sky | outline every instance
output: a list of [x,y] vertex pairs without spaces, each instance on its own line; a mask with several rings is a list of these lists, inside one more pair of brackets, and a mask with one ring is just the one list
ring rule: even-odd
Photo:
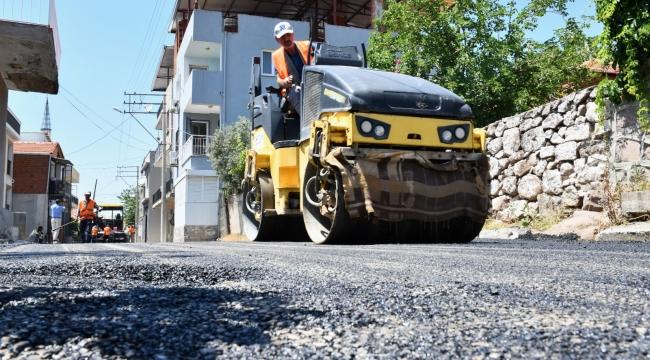
[[[52,139],[60,143],[65,158],[71,160],[80,175],[80,182],[72,191],[80,198],[85,191],[92,191],[97,180],[96,200],[100,203],[120,202],[117,197],[125,188],[136,185],[136,177],[117,177],[119,166],[127,166],[131,176],[135,176],[136,166],[141,165],[148,150],[154,150],[157,145],[155,140],[132,118],[114,111],[112,107],[123,108],[124,92],[149,93],[163,45],[173,45],[173,35],[167,33],[175,0],[102,1],[58,0],[56,6],[59,34],[62,51],[59,72],[59,94],[49,96]],[[20,132],[36,132],[40,130],[46,101],[46,94],[9,91],[9,107],[22,123]],[[28,21],[27,12],[34,18],[40,13],[42,22],[46,16],[47,0],[0,0],[0,18],[21,17]],[[551,38],[553,29],[563,26],[563,19],[557,14],[549,14],[539,22],[539,28],[530,36],[539,41]],[[568,7],[570,16],[593,15],[595,11],[591,0],[577,0]],[[159,131],[154,129],[156,115],[135,115],[153,135],[160,136]],[[597,35],[603,28],[598,24],[594,24],[587,35]],[[23,2],[23,13],[18,16],[18,9],[11,6]],[[42,12],[34,11],[39,4]]]

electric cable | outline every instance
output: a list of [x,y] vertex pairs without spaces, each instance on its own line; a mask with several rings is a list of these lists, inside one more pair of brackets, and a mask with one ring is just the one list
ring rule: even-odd
[[[149,64],[148,57],[149,59],[149,53],[152,47],[155,43],[155,31],[159,28],[159,24],[162,17],[163,11],[165,7],[165,4],[159,8],[161,9],[157,15],[158,19],[156,21],[151,33],[151,40],[145,46],[145,50],[144,55],[142,59],[139,63],[140,66],[138,72],[132,85],[134,87],[137,89],[140,82],[141,77],[144,70],[144,76],[146,80],[147,71],[143,69],[148,68]],[[154,53],[154,56],[156,52],[154,46]]]
[[[76,97],[71,92],[66,89],[61,85],[59,85],[61,89],[62,89],[78,102],[89,110],[99,118],[109,125],[114,126],[111,122],[105,119],[98,114],[91,108],[84,103]],[[151,144],[142,141],[130,135],[130,133],[126,133],[120,129],[120,132],[130,137],[132,137],[137,141],[142,143],[146,145],[150,145]]]
[[156,11],[161,0],[157,0],[154,9],[151,13],[151,16],[150,21],[148,25],[147,30],[143,39],[142,45],[140,46],[140,50],[134,67],[130,76],[129,80],[126,85],[127,89],[131,83],[132,80],[134,75],[137,68],[140,63],[140,59],[142,54],[142,51],[146,43],[149,36],[151,25],[155,16]]

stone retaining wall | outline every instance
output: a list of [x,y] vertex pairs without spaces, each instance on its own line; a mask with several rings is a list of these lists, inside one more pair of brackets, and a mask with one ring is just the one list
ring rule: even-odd
[[604,136],[609,136],[599,123],[595,103],[596,89],[591,87],[523,113],[491,123],[487,128],[487,147],[490,164],[490,187],[493,215],[499,220],[509,221],[518,219],[529,214],[546,214],[559,207],[597,211],[601,211],[605,204],[603,178],[606,174],[608,166]]

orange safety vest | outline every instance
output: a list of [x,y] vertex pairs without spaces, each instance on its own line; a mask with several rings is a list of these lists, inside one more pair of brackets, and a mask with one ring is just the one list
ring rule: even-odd
[[107,227],[104,228],[104,235],[106,236],[110,236],[111,232],[111,228],[107,226]]
[[[272,57],[273,62],[277,72],[281,79],[285,79],[290,75],[289,72],[287,62],[287,58],[285,55],[285,51],[283,47],[282,47],[273,52]],[[295,41],[295,42],[304,64],[307,64],[307,60],[309,53],[309,41]],[[282,89],[283,93],[285,93],[285,89]]]
[[93,228],[92,231],[92,236],[95,236],[95,238],[98,234],[98,230],[97,228]]
[[79,208],[78,213],[81,220],[92,219],[96,218],[95,217],[94,212],[95,204],[94,200],[90,199],[87,205],[84,200],[80,201],[78,207]]
[[135,232],[135,228],[134,227],[130,227],[129,229],[129,233],[132,234],[136,233]]

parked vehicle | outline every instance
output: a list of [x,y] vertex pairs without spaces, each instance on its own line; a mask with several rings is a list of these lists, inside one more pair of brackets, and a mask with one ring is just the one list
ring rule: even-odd
[[126,242],[127,238],[127,234],[124,230],[123,211],[124,207],[123,204],[99,204],[100,208],[98,221],[99,237],[103,237],[104,232],[103,229],[107,224],[112,230],[110,236],[110,242]]

